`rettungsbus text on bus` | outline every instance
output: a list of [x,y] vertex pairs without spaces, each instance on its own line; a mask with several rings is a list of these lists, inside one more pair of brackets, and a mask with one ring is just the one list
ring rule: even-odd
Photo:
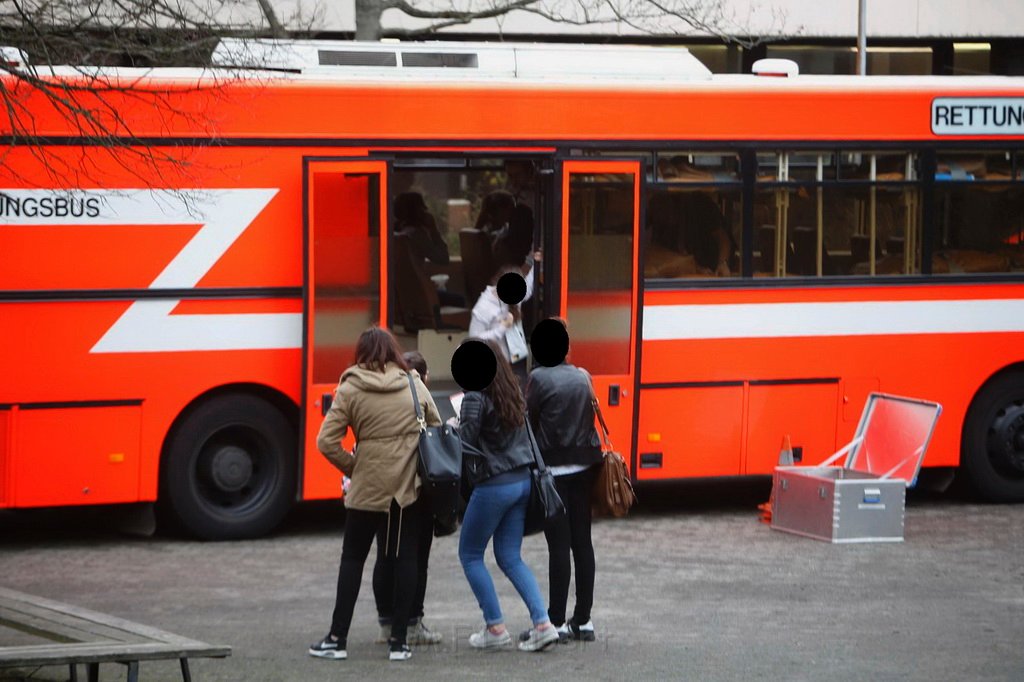
[[[0,114],[7,135],[0,198],[0,508],[154,501],[188,531],[208,539],[253,536],[269,532],[295,501],[338,497],[339,476],[315,448],[315,435],[341,370],[351,363],[356,336],[370,324],[386,325],[426,357],[438,395],[455,390],[448,362],[467,332],[470,308],[495,271],[494,235],[476,221],[489,194],[509,192],[543,257],[535,270],[535,294],[523,307],[527,329],[550,314],[568,320],[572,361],[591,371],[605,416],[636,482],[770,473],[786,434],[808,463],[818,462],[851,438],[868,393],[881,391],[935,400],[944,408],[923,466],[956,467],[990,501],[1024,498],[1024,78],[713,76],[683,49],[523,45],[224,42],[210,70],[161,69],[103,72],[131,90],[75,95],[110,107],[113,137],[92,135],[35,89],[5,77],[33,134],[13,136],[12,109]],[[396,217],[396,198],[417,192],[435,224],[448,256],[426,258]],[[76,69],[56,69],[40,78],[79,83]],[[267,66],[241,75],[226,66]]]

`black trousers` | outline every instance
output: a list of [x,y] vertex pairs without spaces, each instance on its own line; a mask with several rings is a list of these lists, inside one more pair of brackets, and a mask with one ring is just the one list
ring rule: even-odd
[[549,551],[549,618],[554,625],[559,626],[565,623],[571,572],[570,553],[575,569],[576,600],[573,615],[574,623],[583,624],[590,620],[593,603],[596,565],[591,535],[592,520],[591,511],[591,496],[597,468],[593,466],[581,472],[555,477],[556,488],[565,505],[567,513],[547,523],[544,532]]
[[[380,625],[391,625],[393,618],[394,608],[396,560],[385,551],[387,543],[387,529],[381,526],[376,533],[377,550],[373,576],[373,589]],[[430,511],[430,502],[424,491],[417,503],[420,508],[417,536],[417,569],[416,588],[410,614],[410,620],[423,617],[429,557],[433,539],[433,517]]]
[[342,642],[346,641],[361,583],[363,568],[378,529],[385,528],[385,553],[394,559],[392,638],[404,644],[417,585],[418,549],[418,536],[421,506],[418,502],[402,510],[393,499],[390,512],[375,512],[352,509],[347,509],[338,581],[331,631]]

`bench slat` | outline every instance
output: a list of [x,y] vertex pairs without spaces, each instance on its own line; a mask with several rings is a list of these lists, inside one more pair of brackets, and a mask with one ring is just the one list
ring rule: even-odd
[[13,607],[7,602],[0,601],[0,623],[16,630],[59,642],[77,642],[102,640],[113,642],[133,642],[150,641],[149,638],[120,629],[108,627],[91,622],[69,617],[62,618],[60,614],[50,610],[40,613],[34,613],[20,605]]
[[75,622],[76,628],[91,623],[121,631],[135,636],[170,644],[187,644],[195,641],[159,629],[120,619],[116,616],[31,595],[0,587],[0,604],[9,608],[44,609],[54,612],[57,620],[69,623]]
[[22,631],[64,641],[41,644],[0,647],[0,667],[17,667],[29,665],[49,665],[132,661],[197,657],[225,657],[231,655],[231,646],[209,644],[105,614],[0,587],[0,623]]
[[58,665],[78,663],[172,659],[195,657],[209,657],[218,658],[230,656],[231,648],[226,646],[176,647],[154,644],[112,645],[74,644],[13,647],[0,649],[0,667],[17,667],[29,665]]

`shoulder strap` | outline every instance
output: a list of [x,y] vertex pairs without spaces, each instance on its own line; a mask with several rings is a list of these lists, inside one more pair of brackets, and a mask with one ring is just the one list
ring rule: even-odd
[[426,430],[426,422],[419,402],[414,380],[410,371],[407,374],[411,391],[417,421],[420,427],[421,432]]
[[586,377],[590,390],[591,403],[598,420],[601,427],[603,439],[609,450],[613,450],[612,444],[610,440],[609,432],[596,396],[591,378],[588,372],[578,366],[577,369]]
[[546,469],[546,465],[540,455],[539,447],[536,441],[531,427],[528,412],[525,416],[525,424],[531,445],[531,450],[533,455],[534,461],[537,466],[538,471],[542,472]]

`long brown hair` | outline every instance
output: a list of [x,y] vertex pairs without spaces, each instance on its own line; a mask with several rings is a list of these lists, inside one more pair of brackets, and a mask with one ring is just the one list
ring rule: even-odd
[[494,404],[499,421],[506,429],[511,430],[521,427],[525,421],[526,404],[517,379],[512,371],[510,364],[495,342],[489,340],[485,342],[493,352],[496,359],[497,369],[494,379],[484,391],[491,399]]
[[404,371],[408,372],[409,368],[403,357],[403,353],[397,341],[389,330],[374,326],[364,331],[357,340],[355,355],[355,363],[369,369],[383,372],[386,364],[392,362]]

